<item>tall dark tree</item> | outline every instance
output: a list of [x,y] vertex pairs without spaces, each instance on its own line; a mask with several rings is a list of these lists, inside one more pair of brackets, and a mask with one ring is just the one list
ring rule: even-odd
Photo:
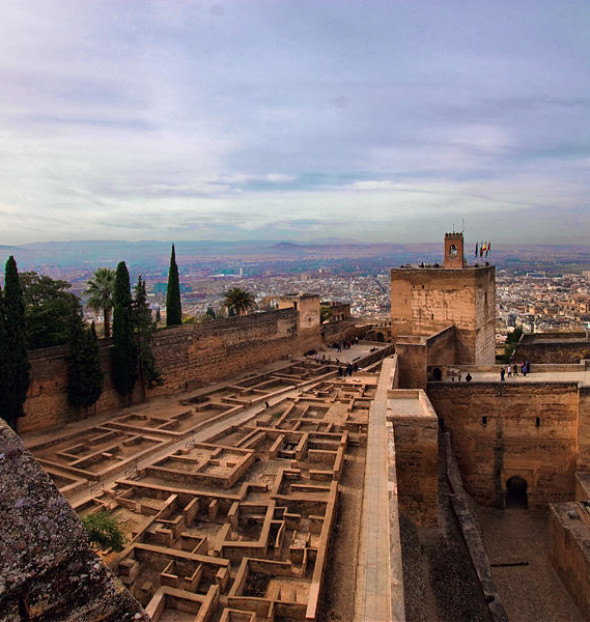
[[166,326],[180,325],[182,322],[182,316],[180,290],[178,272],[175,256],[175,248],[172,244],[167,290],[166,313]]
[[145,388],[146,382],[149,389],[158,384],[162,384],[162,378],[161,373],[157,370],[151,346],[156,328],[156,323],[152,319],[152,315],[151,310],[148,304],[145,286],[145,282],[140,275],[137,284],[134,289],[135,296],[133,305],[134,313],[134,320],[135,340],[138,357],[138,375],[143,398],[145,399]]
[[113,329],[113,337],[114,341],[112,366],[114,386],[120,394],[128,397],[128,403],[131,403],[133,389],[137,379],[137,366],[138,357],[134,334],[133,310],[130,286],[129,274],[125,262],[121,262],[117,265],[114,296]]
[[25,330],[25,306],[16,263],[12,255],[6,262],[5,277],[5,288],[2,302],[3,320],[3,327],[0,331],[0,356],[6,377],[0,385],[0,405],[2,409],[0,415],[16,431],[18,418],[24,416],[23,408],[30,382],[29,374],[30,366],[26,349]]
[[102,392],[103,380],[103,372],[101,367],[98,343],[94,323],[88,328],[84,328],[81,312],[72,313],[70,332],[68,366],[68,399],[71,405],[76,408],[84,408],[87,417],[89,407],[95,404]]
[[8,342],[5,315],[4,295],[0,286],[0,417],[4,419],[12,425],[11,419],[9,422],[9,412],[11,396],[10,379],[10,362]]

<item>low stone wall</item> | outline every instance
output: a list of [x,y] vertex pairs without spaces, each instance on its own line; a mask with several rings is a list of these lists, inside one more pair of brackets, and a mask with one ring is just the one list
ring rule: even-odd
[[578,363],[580,360],[590,358],[590,343],[585,333],[543,333],[539,334],[525,334],[521,336],[512,359],[518,361],[527,360],[533,363]]
[[588,547],[590,532],[589,524],[590,520],[586,509],[576,502],[550,505],[549,522],[549,555],[552,562],[576,602],[586,617],[590,620],[590,553]]
[[[304,330],[298,329],[298,315],[295,309],[283,309],[269,312],[213,321],[204,324],[188,325],[158,331],[154,337],[153,350],[157,367],[162,372],[163,385],[147,391],[147,397],[177,393],[199,387],[240,373],[289,355],[298,355],[311,348],[317,348],[322,344],[319,328]],[[19,432],[47,429],[63,424],[81,416],[70,408],[67,399],[67,346],[33,351],[29,353],[31,364],[31,384],[25,406],[26,416],[18,422]],[[111,376],[111,357],[112,341],[103,340],[100,344],[100,354],[104,377],[103,393],[89,414],[99,413],[124,406],[125,402],[114,388]],[[134,403],[142,399],[140,388],[136,387]]]

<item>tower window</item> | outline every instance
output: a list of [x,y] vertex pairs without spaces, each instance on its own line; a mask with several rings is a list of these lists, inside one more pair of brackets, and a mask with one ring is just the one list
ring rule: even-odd
[[536,427],[540,427],[541,423],[541,421],[540,417],[536,417],[536,421],[535,423]]

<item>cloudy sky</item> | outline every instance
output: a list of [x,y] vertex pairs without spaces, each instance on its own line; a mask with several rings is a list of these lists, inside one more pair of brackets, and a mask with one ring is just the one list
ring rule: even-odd
[[586,243],[590,225],[590,7],[588,0],[314,0],[0,0],[0,245],[53,240],[118,239],[134,240],[241,239],[307,240],[334,237],[383,242],[439,241],[445,231],[465,225],[467,239],[491,239],[501,243],[535,242]]

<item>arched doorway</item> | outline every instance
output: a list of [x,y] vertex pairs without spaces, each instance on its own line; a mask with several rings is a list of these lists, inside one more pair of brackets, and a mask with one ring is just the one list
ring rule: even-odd
[[528,505],[528,495],[527,491],[528,487],[527,481],[520,476],[516,475],[509,478],[506,483],[506,500],[505,505],[506,509],[513,508],[527,509]]
[[377,334],[377,341],[380,342],[384,342],[384,337],[383,333],[379,332]]
[[433,369],[432,374],[432,380],[435,381],[441,381],[442,379],[442,373],[440,368],[437,367]]

